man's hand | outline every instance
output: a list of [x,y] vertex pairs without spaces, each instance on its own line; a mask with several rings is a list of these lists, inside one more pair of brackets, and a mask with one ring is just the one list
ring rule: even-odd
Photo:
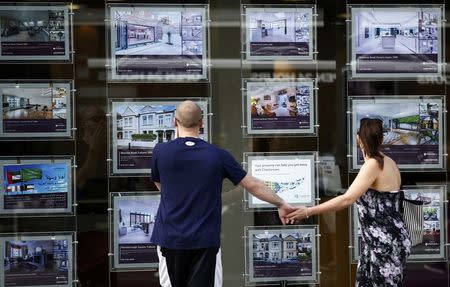
[[285,201],[280,207],[279,205],[278,211],[279,217],[283,225],[285,225],[288,223],[287,220],[287,216],[288,214],[292,214],[296,209],[287,203]]
[[307,211],[307,207],[303,206],[298,206],[300,207],[296,207],[296,210],[286,215],[286,220],[287,224],[294,224],[299,222],[299,221],[308,217]]

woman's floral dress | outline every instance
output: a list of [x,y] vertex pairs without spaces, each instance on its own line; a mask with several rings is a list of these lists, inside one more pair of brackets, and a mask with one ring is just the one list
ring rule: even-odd
[[359,215],[359,219],[362,235],[362,250],[359,261],[356,278],[356,286],[363,287],[402,286],[403,280],[403,272],[406,264],[406,260],[410,253],[411,242],[408,232],[404,223],[400,207],[401,203],[400,196],[401,192],[379,192],[370,188],[365,194],[358,199],[356,203]]

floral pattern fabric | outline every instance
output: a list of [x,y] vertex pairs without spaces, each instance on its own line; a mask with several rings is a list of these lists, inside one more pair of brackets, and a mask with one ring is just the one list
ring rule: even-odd
[[359,215],[359,219],[362,235],[362,250],[358,264],[356,279],[356,287],[385,287],[392,286],[401,287],[403,283],[403,273],[406,263],[407,258],[410,253],[411,243],[409,234],[404,223],[400,207],[401,201],[400,192],[379,192],[370,188],[365,194],[358,199],[356,203]]

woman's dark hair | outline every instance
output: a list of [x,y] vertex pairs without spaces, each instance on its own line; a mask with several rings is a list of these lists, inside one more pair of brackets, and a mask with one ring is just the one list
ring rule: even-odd
[[383,155],[381,154],[380,149],[383,139],[383,123],[381,119],[377,119],[363,118],[360,122],[360,127],[358,131],[358,135],[366,156],[373,158],[378,162],[380,168],[383,169],[384,165]]

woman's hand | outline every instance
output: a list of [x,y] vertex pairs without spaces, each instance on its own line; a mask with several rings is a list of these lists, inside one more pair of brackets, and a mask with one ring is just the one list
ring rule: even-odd
[[293,224],[297,223],[306,218],[308,218],[307,207],[303,206],[298,206],[300,207],[296,207],[296,210],[290,213],[286,216],[287,221],[286,219],[287,224]]

